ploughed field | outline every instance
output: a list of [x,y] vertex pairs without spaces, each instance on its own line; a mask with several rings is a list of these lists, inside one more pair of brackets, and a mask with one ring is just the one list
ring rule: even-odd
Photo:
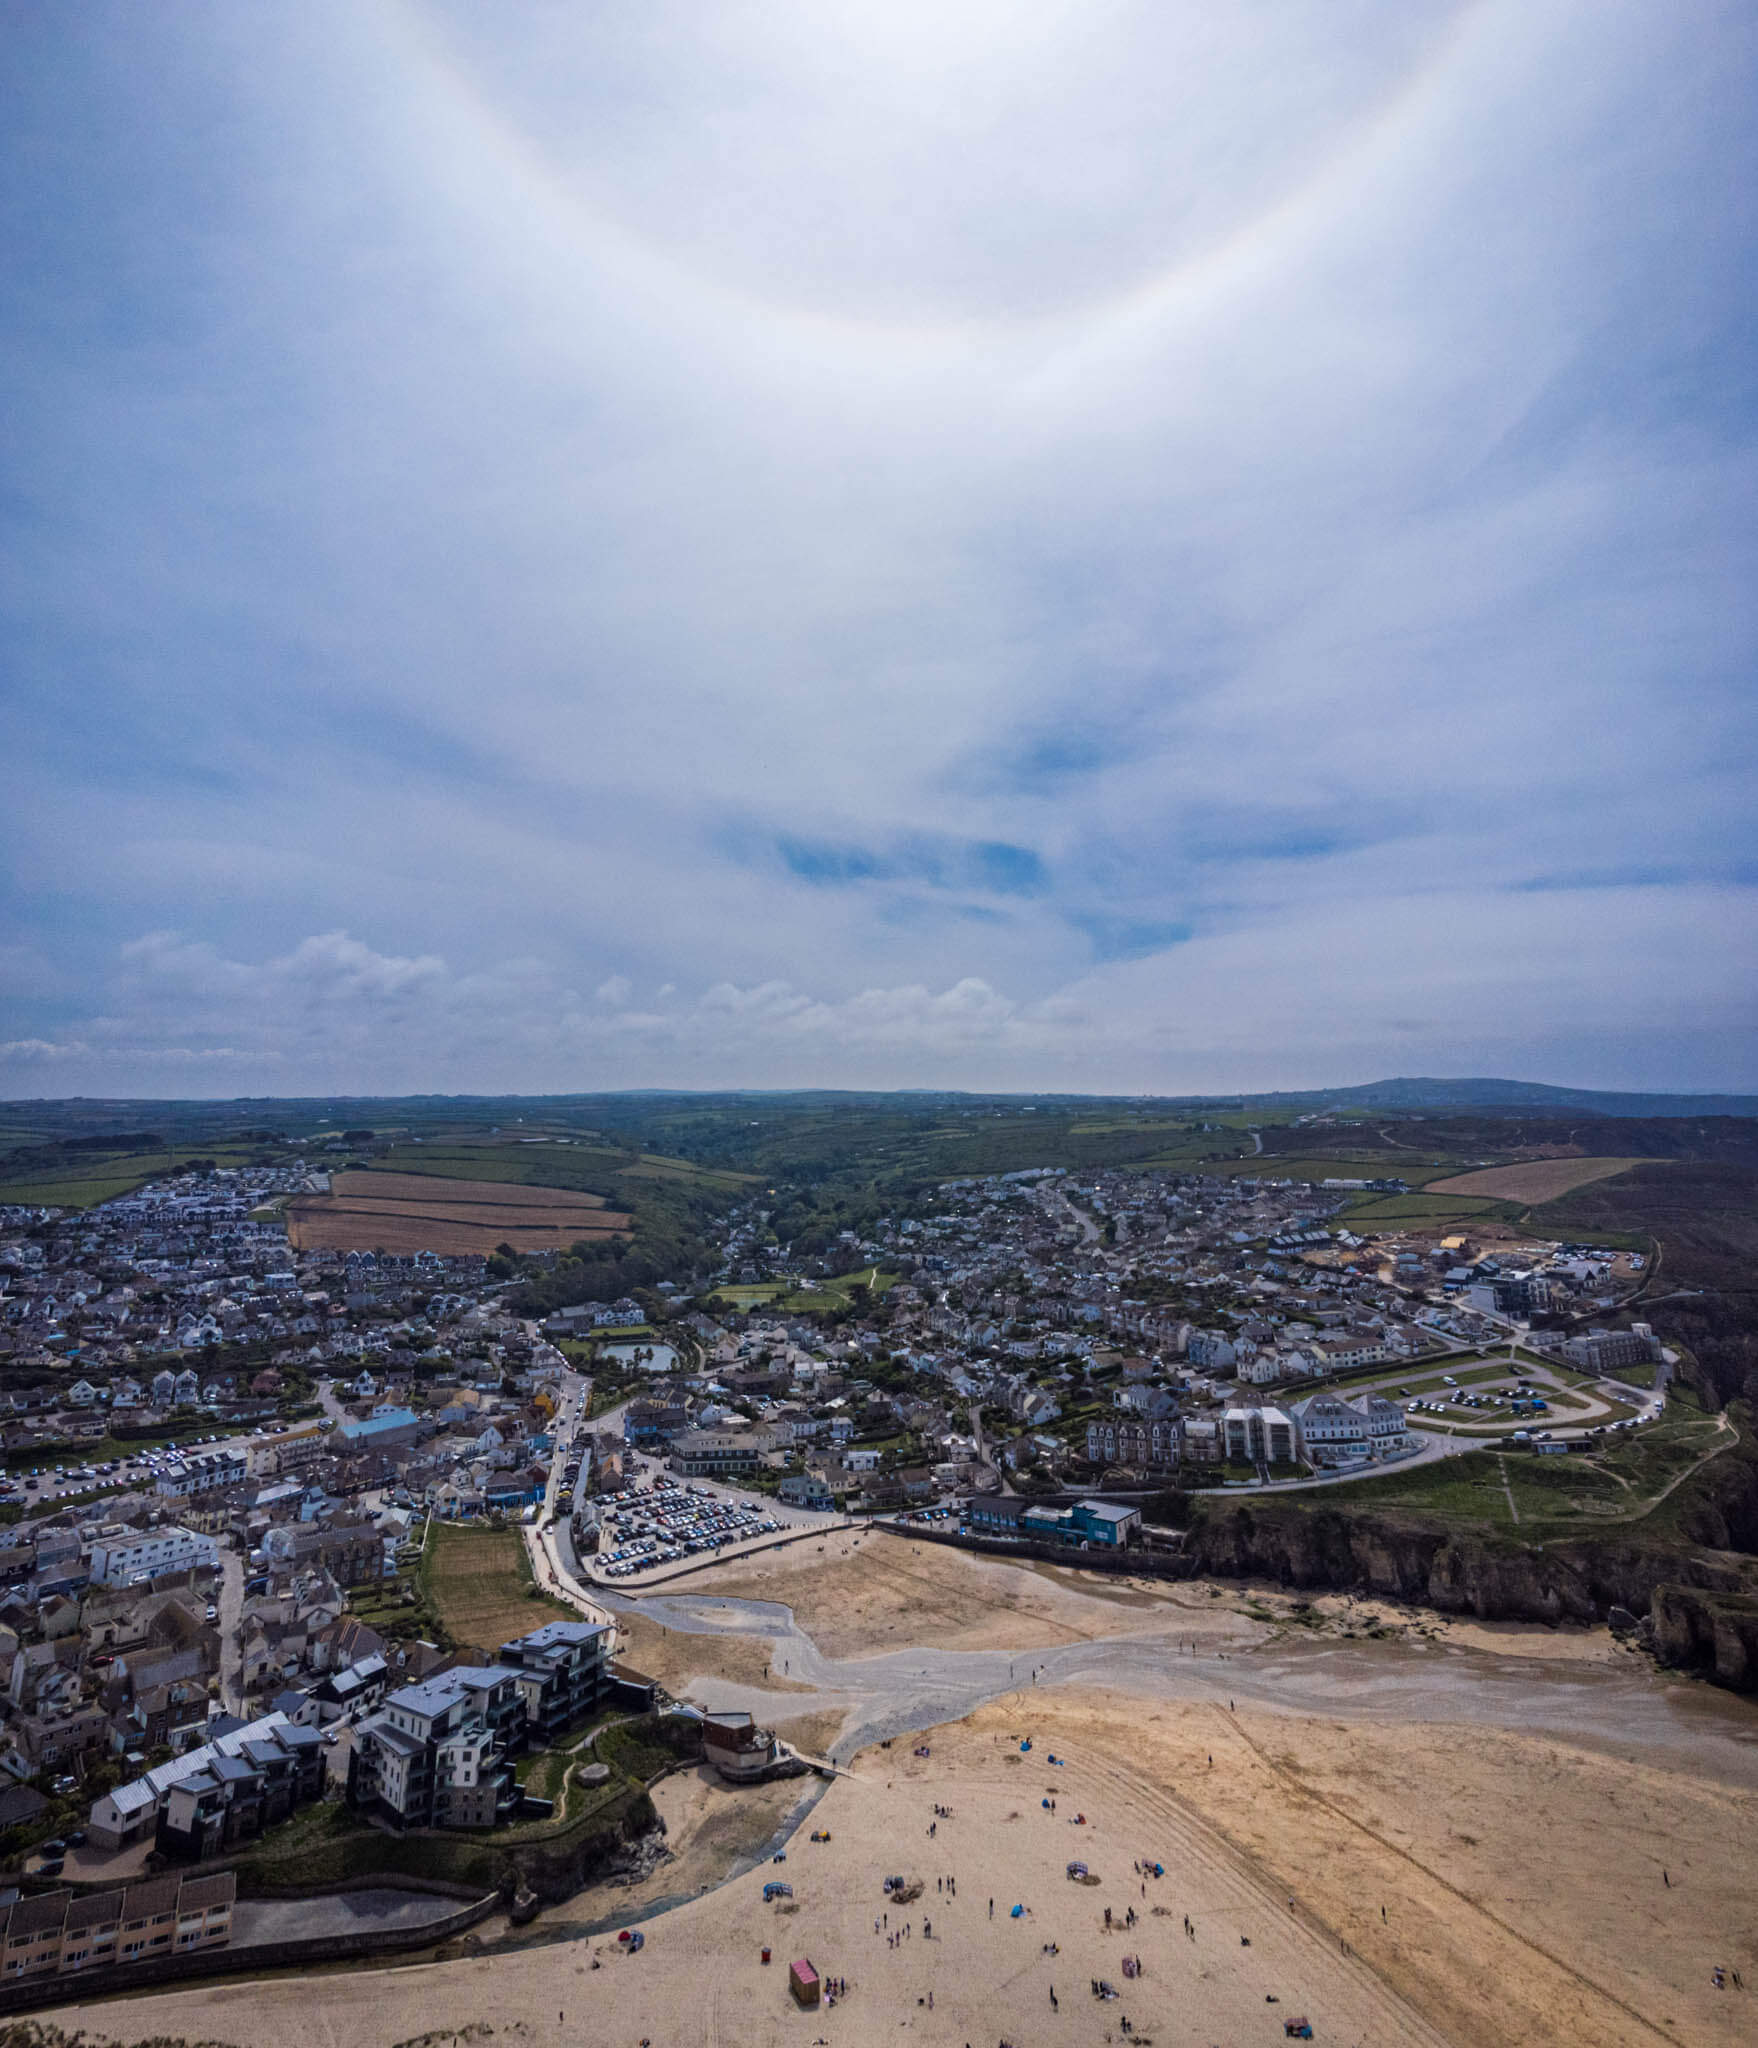
[[1432,1194],[1478,1196],[1537,1203],[1549,1201],[1596,1181],[1620,1174],[1644,1162],[1633,1157],[1581,1157],[1532,1160],[1478,1170],[1427,1182],[1425,1192]]
[[602,1197],[577,1191],[511,1183],[464,1180],[448,1177],[356,1171],[336,1175],[329,1194],[300,1196],[287,1207],[289,1241],[298,1249],[429,1251],[449,1254],[490,1253],[503,1242],[521,1251],[555,1249],[582,1239],[608,1239],[629,1232],[630,1216],[608,1207]]

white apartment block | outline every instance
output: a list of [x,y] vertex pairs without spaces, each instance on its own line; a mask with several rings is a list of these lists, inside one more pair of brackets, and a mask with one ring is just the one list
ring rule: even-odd
[[90,1576],[94,1584],[124,1586],[170,1573],[217,1568],[218,1554],[215,1538],[175,1525],[153,1531],[124,1530],[105,1535],[92,1545]]

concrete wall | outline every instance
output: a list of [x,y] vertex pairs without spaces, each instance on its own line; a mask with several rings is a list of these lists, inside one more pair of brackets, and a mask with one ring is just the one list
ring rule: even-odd
[[[144,1988],[171,1985],[227,1974],[256,1973],[339,1959],[355,1959],[425,1948],[457,1937],[501,1907],[500,1894],[491,1894],[418,1928],[367,1929],[355,1934],[221,1949],[168,1956],[0,1986],[0,2014],[12,2014],[74,2003],[82,2004]],[[456,1896],[459,1888],[439,1883],[397,1878],[390,1887]],[[388,1888],[383,1877],[363,1877],[326,1889],[332,1891]]]
[[1191,1565],[1178,1555],[1104,1546],[1086,1550],[1036,1539],[1020,1540],[960,1534],[930,1527],[905,1527],[890,1523],[874,1523],[886,1533],[909,1541],[934,1543],[1006,1559],[1041,1561],[1123,1576],[1148,1576],[1180,1581],[1195,1576]]

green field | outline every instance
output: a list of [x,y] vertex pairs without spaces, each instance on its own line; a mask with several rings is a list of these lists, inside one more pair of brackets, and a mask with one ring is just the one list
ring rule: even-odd
[[[1327,1179],[1402,1179],[1411,1184],[1413,1193],[1429,1180],[1444,1177],[1458,1170],[1454,1165],[1408,1165],[1383,1153],[1350,1156],[1346,1154],[1280,1155],[1268,1152],[1227,1161],[1216,1166],[1217,1173],[1233,1178],[1280,1178],[1321,1183]],[[1373,1198],[1382,1200],[1402,1200],[1396,1195]]]
[[0,1202],[82,1210],[131,1192],[153,1179],[176,1172],[197,1157],[227,1167],[248,1163],[263,1156],[260,1146],[216,1144],[201,1149],[185,1146],[157,1150],[71,1151],[56,1147],[54,1159],[44,1158],[44,1147],[26,1148],[26,1160],[0,1158]]
[[879,1267],[866,1267],[841,1275],[814,1281],[796,1289],[783,1282],[724,1284],[708,1289],[708,1297],[744,1309],[760,1306],[774,1306],[788,1312],[823,1311],[852,1303],[855,1287],[865,1284],[875,1300],[898,1282],[899,1274]]
[[1457,1219],[1466,1220],[1503,1213],[1512,1206],[1487,1197],[1450,1197],[1413,1192],[1406,1195],[1365,1195],[1352,1202],[1341,1219],[1350,1227],[1399,1225],[1426,1226]]
[[[1508,1496],[1511,1489],[1521,1535],[1528,1540],[1566,1536],[1614,1522],[1644,1522],[1663,1528],[1678,1495],[1656,1503],[1664,1488],[1685,1473],[1712,1447],[1732,1440],[1695,1406],[1675,1401],[1660,1422],[1604,1441],[1595,1452],[1542,1458],[1520,1448],[1475,1451],[1407,1470],[1364,1479],[1339,1490],[1350,1508],[1406,1509],[1455,1523],[1514,1528]],[[1287,1497],[1310,1509],[1326,1505],[1321,1495]]]
[[416,1576],[417,1587],[451,1644],[479,1649],[492,1656],[498,1646],[558,1618],[574,1618],[573,1610],[535,1590],[523,1537],[518,1527],[496,1528],[487,1524],[433,1523]]
[[369,1163],[373,1170],[541,1186],[612,1194],[612,1184],[622,1178],[652,1182],[676,1182],[733,1195],[749,1183],[750,1176],[694,1166],[689,1161],[583,1143],[427,1144],[413,1142],[397,1145]]

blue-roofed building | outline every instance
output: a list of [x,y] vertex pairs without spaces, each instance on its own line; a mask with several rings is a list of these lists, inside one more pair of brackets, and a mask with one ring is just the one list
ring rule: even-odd
[[331,1435],[331,1447],[344,1456],[369,1451],[388,1451],[414,1443],[421,1427],[421,1421],[410,1408],[386,1406],[365,1419],[342,1423]]

